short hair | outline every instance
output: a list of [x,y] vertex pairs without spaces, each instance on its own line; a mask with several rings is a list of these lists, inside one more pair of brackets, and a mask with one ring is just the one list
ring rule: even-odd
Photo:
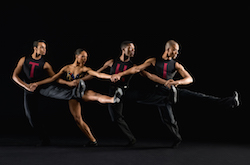
[[75,55],[77,55],[81,54],[82,51],[86,51],[84,49],[80,48],[79,48],[75,51]]
[[167,42],[165,46],[165,49],[169,49],[167,48],[171,47],[176,44],[179,45],[176,41],[172,40],[171,40],[167,41]]
[[133,42],[131,41],[124,41],[122,42],[120,48],[121,46],[121,50],[122,50],[128,46],[128,45],[132,43],[133,45]]
[[39,42],[41,42],[45,43],[46,46],[47,44],[45,40],[38,40],[33,42],[33,47],[37,47]]

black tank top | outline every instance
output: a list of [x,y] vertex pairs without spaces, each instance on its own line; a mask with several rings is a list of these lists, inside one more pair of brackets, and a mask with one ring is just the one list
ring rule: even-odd
[[157,58],[156,61],[155,68],[157,76],[161,77],[162,78],[167,80],[172,79],[173,79],[177,71],[175,67],[175,65],[176,61],[174,60],[165,60],[161,58]]
[[25,57],[25,60],[23,66],[24,80],[26,83],[30,83],[42,80],[42,79],[46,78],[47,73],[44,69],[44,65],[46,61],[43,57],[41,59],[37,60],[33,59],[30,55],[29,57]]
[[[121,58],[117,58],[116,60],[115,58],[112,66],[110,70],[110,74],[116,74],[120,72],[122,72],[129,69],[129,68],[133,67],[133,63],[130,59],[128,62],[124,62],[119,59]],[[117,86],[121,87],[128,86],[129,82],[130,78],[131,80],[131,75],[126,75],[128,76],[123,76],[120,81],[116,82],[117,83],[112,83],[113,86]]]

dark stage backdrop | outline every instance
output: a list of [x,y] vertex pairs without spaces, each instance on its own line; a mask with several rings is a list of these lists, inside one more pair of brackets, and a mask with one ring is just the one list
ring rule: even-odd
[[[90,17],[96,13],[83,10],[70,11],[72,6],[45,6],[45,9],[39,8],[31,8],[24,5],[8,5],[1,13],[1,57],[2,61],[1,70],[3,75],[1,79],[1,87],[0,135],[33,134],[24,113],[23,102],[23,90],[16,85],[11,79],[11,74],[18,60],[23,56],[32,53],[32,41],[44,38],[48,43],[46,58],[51,64],[56,73],[63,66],[74,61],[74,51],[78,48],[85,48],[89,54],[87,65],[95,70],[102,66],[105,61],[120,55],[120,43],[125,40],[133,40],[136,46],[136,53],[133,61],[138,65],[148,58],[160,56],[164,51],[164,45],[169,39],[173,39],[180,43],[180,54],[177,60],[184,65],[194,78],[194,83],[183,88],[221,97],[231,96],[236,89],[242,98],[242,106],[236,109],[222,109],[208,103],[187,99],[174,106],[174,113],[180,127],[181,134],[187,139],[228,139],[236,140],[249,138],[248,128],[250,124],[249,119],[249,111],[247,98],[248,88],[248,56],[249,34],[246,30],[249,25],[244,22],[244,10],[236,15],[229,10],[225,12],[215,9],[217,13],[207,16],[205,12],[203,17],[194,12],[189,15],[184,14],[174,19],[168,17],[164,11],[159,20],[157,15],[151,15],[145,11],[145,15],[121,14],[121,12],[103,15],[104,9],[98,16]],[[156,107],[131,103],[127,103],[124,110],[125,117],[132,130],[137,137],[168,137],[169,133],[162,124]],[[48,98],[42,98],[40,103],[41,115],[45,122],[46,127],[52,135],[71,135],[82,136],[80,131],[75,124],[69,111],[67,102]],[[112,124],[107,110],[107,106],[96,103],[82,103],[82,115],[98,137],[105,137],[120,136],[119,130]],[[88,88],[104,94],[108,93],[109,82],[96,79],[87,82]],[[132,88],[152,88],[152,82],[135,74],[131,82]]]

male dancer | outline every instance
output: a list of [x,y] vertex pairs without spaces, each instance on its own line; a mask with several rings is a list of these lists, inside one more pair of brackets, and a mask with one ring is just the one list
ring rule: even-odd
[[[134,74],[144,70],[151,65],[155,67],[156,72],[157,76],[149,73],[145,71],[143,73],[152,80],[159,83],[165,85],[157,85],[154,93],[148,95],[143,99],[138,102],[146,104],[153,104],[157,105],[160,114],[163,122],[170,130],[175,137],[175,141],[172,147],[177,147],[181,143],[182,139],[179,133],[177,122],[174,118],[172,107],[173,101],[165,94],[169,95],[173,90],[174,95],[172,96],[176,97],[176,87],[179,85],[185,85],[189,84],[193,82],[191,75],[187,72],[183,66],[174,60],[177,58],[179,47],[178,43],[172,40],[166,42],[165,51],[161,57],[162,58],[151,58],[147,60],[142,64],[138,66],[135,66],[123,72],[118,73],[112,77],[113,81],[120,80],[122,76],[125,76],[130,74]],[[218,103],[227,107],[235,107],[239,105],[238,94],[236,91],[235,95],[232,97],[221,99],[217,97],[205,95],[205,94],[194,92],[184,89],[177,89],[180,96],[189,96],[202,98],[210,100]],[[173,79],[177,71],[182,77],[182,79],[174,81]]]
[[[13,73],[12,78],[17,84],[24,88],[24,103],[25,113],[31,125],[35,129],[38,134],[41,141],[38,145],[49,145],[50,141],[44,129],[40,118],[38,112],[38,107],[39,93],[46,96],[59,99],[69,100],[72,98],[81,98],[82,89],[81,85],[72,89],[63,88],[57,87],[53,85],[47,86],[42,89],[43,93],[41,90],[35,90],[37,87],[37,85],[31,83],[45,79],[47,75],[52,76],[55,74],[51,66],[43,57],[46,53],[46,42],[43,40],[37,40],[39,41],[34,41],[33,46],[34,51],[31,56],[23,57],[20,59]],[[57,82],[73,87],[77,85],[76,81],[69,82],[61,79]],[[21,80],[20,76],[23,71],[24,74]]]
[[[107,61],[102,68],[102,70],[107,69],[105,68],[110,67],[110,73],[111,75],[116,74],[120,72],[122,72],[134,66],[132,61],[131,60],[131,59],[134,55],[135,51],[135,47],[134,44],[130,41],[125,41],[121,43],[121,49],[122,53],[118,58]],[[114,104],[110,104],[109,103],[108,108],[111,118],[112,121],[117,123],[122,132],[124,133],[127,138],[129,142],[128,142],[127,146],[132,146],[136,143],[136,139],[132,133],[124,119],[124,117],[122,113],[123,109],[123,97],[120,102],[121,103]],[[124,76],[119,82],[110,84],[109,93],[110,96],[114,95],[115,92],[118,87],[122,89],[123,89],[123,96],[126,95],[126,90],[128,89],[129,81],[131,78],[131,76]]]

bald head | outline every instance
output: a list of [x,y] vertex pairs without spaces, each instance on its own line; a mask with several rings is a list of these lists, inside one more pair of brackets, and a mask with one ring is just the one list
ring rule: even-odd
[[177,56],[179,52],[178,53],[179,49],[179,45],[176,41],[172,40],[170,40],[166,43],[165,48],[165,52],[163,56],[165,55],[169,58],[175,59],[176,57],[177,59]]
[[165,50],[166,50],[176,45],[178,45],[179,47],[179,45],[176,41],[172,40],[171,40],[167,41],[167,42],[165,46]]

